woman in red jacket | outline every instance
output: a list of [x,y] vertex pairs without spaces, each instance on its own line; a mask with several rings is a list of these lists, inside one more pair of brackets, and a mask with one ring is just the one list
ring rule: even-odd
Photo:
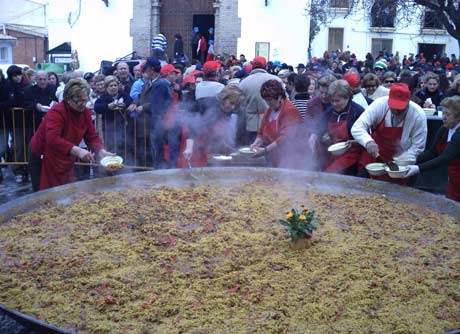
[[[30,143],[30,167],[34,191],[41,190],[69,183],[74,181],[74,164],[77,158],[87,162],[92,161],[95,153],[100,158],[115,155],[103,149],[103,144],[93,125],[90,111],[86,106],[90,89],[85,81],[78,79],[68,81],[64,89],[64,100],[51,108],[47,113]],[[83,138],[91,151],[78,147]]]
[[303,126],[302,118],[297,108],[291,102],[286,99],[286,93],[284,88],[280,82],[276,80],[269,80],[262,85],[261,90],[261,96],[265,100],[269,107],[265,112],[255,141],[251,144],[251,148],[256,151],[254,157],[266,156],[268,165],[274,167],[293,168],[302,169],[308,166],[308,153],[307,146],[306,131]]

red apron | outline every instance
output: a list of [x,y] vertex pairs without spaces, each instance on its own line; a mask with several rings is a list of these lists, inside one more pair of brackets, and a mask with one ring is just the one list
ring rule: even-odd
[[[266,146],[275,141],[279,136],[278,123],[278,119],[269,120],[261,130],[262,137],[263,141]],[[278,167],[280,163],[280,156],[277,147],[268,153],[268,159],[272,167]]]
[[[358,163],[362,153],[362,148],[358,143],[353,143],[351,147],[342,155],[339,156],[329,155],[328,163],[325,172],[335,173],[339,173],[352,166]],[[350,112],[348,113],[346,119],[342,121],[335,122],[329,121],[328,124],[328,134],[332,139],[334,143],[342,142],[353,139],[349,135],[347,127],[348,120]]]
[[[63,156],[57,154],[49,149],[47,144],[43,156],[40,180],[40,190],[42,190],[61,185],[73,182],[75,181],[74,172],[74,164],[76,160],[76,157],[71,155]],[[79,142],[83,137],[86,130],[85,128],[81,128],[73,127],[65,136],[68,141],[73,142]]]
[[[385,120],[388,108],[383,118],[371,135],[371,136],[379,147],[379,153],[383,161],[391,161],[393,157],[401,153],[402,149],[399,143],[402,137],[403,127],[385,127]],[[387,175],[375,176],[370,175],[370,178],[402,185],[406,185],[408,182],[408,178],[392,178]],[[365,167],[368,163],[379,162],[374,158],[365,150],[363,150],[359,164],[359,168]]]
[[[455,201],[460,201],[460,158],[452,159],[448,164],[448,182],[446,192],[446,197]],[[443,143],[438,143],[436,146],[436,151],[440,156],[448,146],[450,142],[445,142]]]

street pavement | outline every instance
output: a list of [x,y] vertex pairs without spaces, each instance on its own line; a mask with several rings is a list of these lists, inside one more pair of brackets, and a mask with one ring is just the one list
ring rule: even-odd
[[0,205],[10,201],[13,201],[18,198],[28,194],[32,193],[32,185],[30,181],[25,183],[16,183],[15,180],[14,175],[12,172],[11,167],[2,168],[3,176],[3,180],[0,184]]

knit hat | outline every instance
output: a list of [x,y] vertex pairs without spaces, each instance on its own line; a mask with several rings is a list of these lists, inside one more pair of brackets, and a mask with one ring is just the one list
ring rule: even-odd
[[382,59],[382,60],[377,61],[374,66],[374,70],[376,68],[379,68],[385,71],[387,70],[387,66],[386,61]]

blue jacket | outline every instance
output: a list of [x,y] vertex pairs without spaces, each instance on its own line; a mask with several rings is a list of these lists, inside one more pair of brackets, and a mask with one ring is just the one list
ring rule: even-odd
[[173,99],[173,90],[170,82],[163,78],[160,78],[154,82],[152,86],[151,101],[151,106],[150,113],[151,111],[151,116],[156,118],[161,117],[165,114],[172,103]]

